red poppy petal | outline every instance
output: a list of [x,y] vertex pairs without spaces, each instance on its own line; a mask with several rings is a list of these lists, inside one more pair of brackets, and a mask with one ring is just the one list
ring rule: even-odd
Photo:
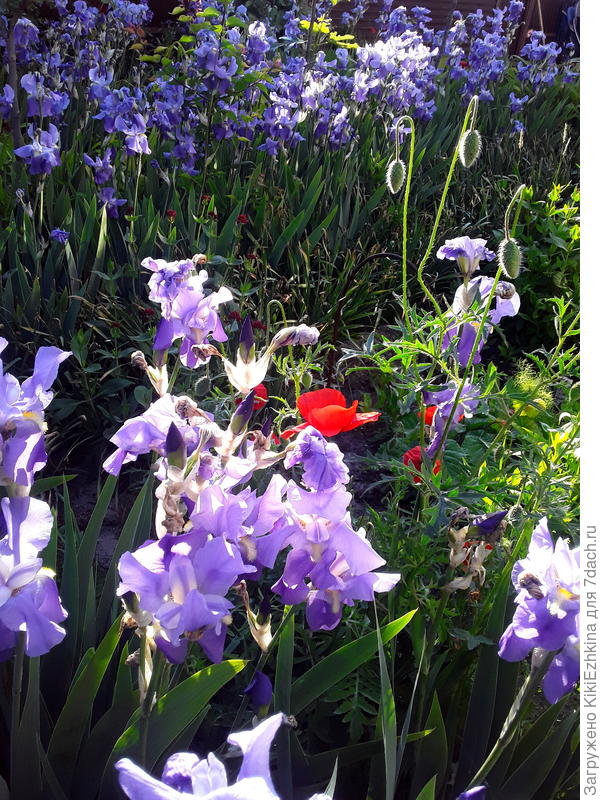
[[304,429],[308,427],[310,423],[306,422],[297,426],[287,429],[280,434],[281,438],[285,440],[289,439],[297,433]]
[[346,407],[346,400],[343,394],[337,390],[327,388],[305,393],[299,396],[297,403],[298,410],[306,421],[311,410],[317,408],[321,408],[332,405],[337,406]]
[[321,408],[314,408],[309,412],[308,421],[320,432],[325,436],[333,436],[347,429],[356,416],[357,401],[355,401],[350,408],[345,408],[338,405],[331,405]]
[[345,432],[354,429],[367,423],[374,422],[378,420],[381,415],[381,412],[367,412],[363,413],[357,413],[354,419],[350,423],[350,424],[341,429]]

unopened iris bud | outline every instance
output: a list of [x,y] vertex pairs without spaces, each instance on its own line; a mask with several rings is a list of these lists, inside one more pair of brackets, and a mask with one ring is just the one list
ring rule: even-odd
[[465,132],[461,138],[459,145],[459,159],[464,167],[469,168],[473,165],[480,155],[482,147],[481,136],[479,132],[475,128]]
[[516,240],[512,238],[505,238],[500,244],[498,251],[498,260],[501,267],[506,276],[514,280],[519,276],[522,265],[522,255],[521,250]]
[[473,518],[469,535],[475,537],[484,539],[489,544],[497,542],[501,537],[507,526],[506,517],[509,511],[500,511],[489,514],[478,516]]
[[230,429],[234,436],[241,435],[246,429],[252,415],[254,402],[254,390],[251,390],[244,400],[240,403],[230,421]]
[[386,184],[391,194],[395,194],[399,192],[404,183],[406,175],[406,169],[404,163],[398,159],[393,159],[389,164],[386,173]]
[[266,437],[270,436],[272,429],[273,420],[273,416],[270,412],[263,423],[261,429],[261,433]]
[[245,364],[249,364],[255,360],[255,349],[253,331],[250,317],[246,316],[244,320],[240,331],[238,353],[240,360]]
[[183,469],[185,464],[187,455],[185,442],[176,424],[172,422],[167,433],[165,446],[168,462],[170,466],[174,466]]
[[273,696],[273,688],[270,679],[262,672],[257,670],[251,682],[244,691],[244,694],[248,696],[251,704],[256,714],[259,719],[267,717]]
[[271,609],[270,602],[268,597],[263,597],[261,601],[259,606],[259,610],[256,616],[257,622],[260,625],[270,624],[271,613]]

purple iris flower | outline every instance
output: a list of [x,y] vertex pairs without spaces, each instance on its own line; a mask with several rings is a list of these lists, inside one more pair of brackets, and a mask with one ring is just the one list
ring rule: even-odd
[[114,219],[119,219],[119,207],[125,204],[128,200],[115,197],[115,190],[113,187],[105,186],[99,191],[99,198],[102,205],[106,207],[107,216]]
[[160,259],[155,259],[148,257],[141,262],[142,267],[153,272],[148,283],[150,288],[149,299],[162,305],[163,314],[169,315],[172,303],[188,277],[195,272],[195,264],[189,259],[171,262]]
[[487,790],[485,786],[479,786],[467,790],[459,795],[456,800],[485,800]]
[[145,121],[141,114],[137,113],[133,113],[129,117],[117,116],[114,123],[115,129],[120,131],[125,134],[125,145],[127,155],[147,154],[151,153],[148,143],[146,133],[147,126]]
[[141,610],[151,613],[161,629],[155,635],[155,643],[172,663],[183,663],[190,642],[197,641],[211,661],[221,661],[227,626],[231,623],[231,604],[224,596],[242,575],[255,572],[257,568],[243,564],[239,550],[220,536],[206,542],[203,535],[190,534],[173,536],[167,533],[160,541],[149,541],[133,553],[127,552],[120,559],[118,568],[121,579],[117,592],[119,597],[131,591],[138,595]]
[[328,442],[322,434],[310,425],[298,435],[294,442],[293,449],[288,453],[283,465],[288,469],[298,464],[302,464],[304,470],[303,481],[307,487],[318,490],[325,490],[330,489],[337,485],[346,484],[349,480],[349,473],[343,459],[343,455],[336,444]]
[[69,232],[58,228],[54,228],[50,233],[50,238],[58,242],[63,245],[67,244],[69,237]]
[[495,259],[495,254],[486,247],[487,241],[479,238],[473,239],[467,236],[463,236],[451,240],[447,240],[443,246],[438,249],[437,256],[440,259],[447,259],[456,261],[462,273],[466,278],[470,279],[475,271],[479,269],[479,263],[481,259],[490,261]]
[[[71,352],[66,352],[54,347],[41,347],[35,357],[33,374],[21,384],[10,373],[2,374],[2,364],[0,360],[0,484],[15,483],[21,486],[31,487],[34,474],[45,465],[47,458],[44,443],[44,410],[52,400],[53,394],[49,389],[56,378],[60,363],[69,356]],[[0,354],[8,344],[0,337]]]
[[14,92],[12,88],[9,84],[5,84],[0,95],[0,115],[5,121],[9,118],[14,100]]
[[[452,311],[447,313],[452,322],[445,332],[442,345],[444,350],[455,344],[457,350],[458,363],[463,367],[467,365],[470,354],[475,341],[479,324],[476,320],[460,322],[464,312],[465,295],[473,304],[478,296],[481,303],[485,303],[494,283],[493,279],[487,276],[481,276],[469,281],[466,287],[461,285],[456,292],[453,304]],[[479,341],[478,348],[473,360],[474,365],[481,362],[481,351],[493,326],[499,323],[502,318],[515,316],[518,312],[520,307],[520,298],[513,285],[509,282],[499,281],[496,290],[496,296],[491,305],[484,332]]]
[[[441,439],[453,409],[459,387],[455,383],[437,391],[427,391],[423,392],[424,403],[437,407],[432,420],[433,437],[426,451],[428,457],[434,459],[438,451]],[[481,393],[479,386],[466,382],[461,391],[460,398],[453,415],[450,430],[454,427],[464,418],[470,418],[473,414],[478,405]]]
[[61,604],[53,574],[44,568],[38,554],[49,542],[54,519],[49,506],[43,501],[28,497],[11,497],[0,500],[3,519],[0,523],[0,531],[4,534],[0,541],[0,660],[4,660],[10,656],[16,644],[19,631],[26,631],[25,650],[28,656],[35,657],[46,653],[63,639],[66,632],[59,624],[68,616]]
[[263,711],[263,717],[269,707],[273,697],[273,687],[270,679],[261,671],[257,669],[252,680],[244,690],[244,694],[248,696],[252,705],[253,709],[257,712]]
[[[229,743],[240,748],[243,758],[236,782],[229,786],[225,766],[211,753],[202,761],[192,753],[178,753],[167,760],[160,781],[154,778],[128,759],[120,759],[115,766],[119,773],[119,783],[129,800],[182,800],[189,797],[198,800],[281,800],[273,785],[270,773],[270,746],[277,732],[286,721],[285,715],[278,713],[266,719],[254,729],[231,734],[228,738]],[[311,800],[332,800],[327,795],[312,795]]]
[[31,124],[28,129],[28,134],[32,140],[30,144],[15,149],[14,154],[26,161],[31,175],[50,174],[53,168],[60,165],[60,139],[58,130],[55,125],[49,124],[47,131],[43,130],[34,132],[34,128]]
[[266,566],[272,566],[267,557],[268,547],[274,540],[278,545],[269,554],[273,561],[277,552],[288,545],[293,546],[287,557],[282,576],[272,588],[286,604],[307,603],[306,611],[307,621],[312,629],[333,629],[340,621],[344,605],[354,605],[355,600],[373,600],[374,591],[388,591],[399,581],[400,575],[372,572],[385,562],[368,543],[364,530],[354,531],[347,510],[351,495],[339,485],[328,491],[305,491],[290,481],[287,490],[287,517],[271,535],[258,540],[258,559]]
[[180,359],[185,366],[194,368],[201,364],[207,360],[193,350],[194,345],[207,344],[209,336],[217,342],[228,341],[218,313],[218,306],[233,299],[231,292],[223,286],[216,292],[206,295],[202,286],[209,277],[204,270],[198,274],[192,275],[181,287],[171,302],[170,310],[163,309],[164,316],[157,330],[154,345],[154,350],[166,350],[175,340],[183,338],[180,350]]
[[68,93],[58,93],[51,90],[44,85],[44,77],[38,73],[28,73],[21,78],[21,86],[28,93],[27,115],[30,117],[51,117],[60,116],[69,105],[70,99]]
[[512,622],[500,639],[499,656],[511,662],[523,660],[535,647],[547,651],[558,651],[543,681],[544,695],[549,702],[555,703],[574,686],[579,677],[580,549],[571,550],[565,540],[560,537],[554,545],[545,516],[534,530],[527,557],[516,562],[512,574],[513,584],[518,593],[515,601],[517,605]]
[[86,154],[83,155],[84,163],[93,169],[94,173],[94,180],[97,185],[102,185],[110,181],[113,176],[113,171],[112,160],[114,157],[114,150],[107,148],[102,158],[99,157],[93,158]]
[[110,440],[118,449],[104,462],[103,467],[109,474],[118,475],[123,464],[136,460],[139,455],[154,452],[163,457],[166,456],[167,435],[172,424],[176,426],[185,442],[188,454],[198,446],[198,431],[176,412],[176,399],[169,394],[165,394],[140,415],[127,420]]

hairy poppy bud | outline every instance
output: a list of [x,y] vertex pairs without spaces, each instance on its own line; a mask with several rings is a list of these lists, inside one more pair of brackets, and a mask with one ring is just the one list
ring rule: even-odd
[[393,159],[389,164],[386,173],[386,180],[387,186],[391,194],[395,194],[399,192],[404,183],[406,175],[406,169],[404,163],[398,159]]
[[499,263],[507,277],[512,279],[516,279],[520,273],[522,264],[522,255],[521,250],[516,240],[512,238],[505,238],[500,244],[498,252],[498,259]]
[[482,146],[481,135],[477,130],[472,129],[465,132],[461,138],[459,145],[459,159],[464,167],[469,168],[473,165],[480,155]]

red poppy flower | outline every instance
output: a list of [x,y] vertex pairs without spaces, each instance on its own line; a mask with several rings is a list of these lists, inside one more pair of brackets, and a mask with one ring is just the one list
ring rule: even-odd
[[334,436],[342,432],[348,431],[367,423],[376,421],[380,416],[380,412],[357,413],[358,401],[354,401],[350,407],[346,406],[346,399],[340,391],[327,388],[301,394],[298,399],[297,406],[300,413],[305,422],[281,433],[282,438],[287,439],[308,426],[312,426],[325,436]]
[[[260,383],[254,389],[254,395],[253,410],[258,410],[262,408],[266,405],[268,398],[268,392],[264,384]],[[239,405],[242,401],[243,398],[235,398],[236,405]]]
[[252,329],[267,330],[267,326],[259,320],[255,320],[250,323],[252,324],[251,325]]
[[240,322],[241,322],[241,315],[240,313],[236,311],[232,311],[229,315],[229,319],[233,321]]
[[215,220],[218,219],[218,213],[214,211],[209,211],[208,213],[208,217]]
[[155,313],[155,309],[151,308],[142,308],[141,311],[142,314],[147,317],[154,317],[156,312]]
[[[425,412],[425,425],[430,427],[433,423],[433,420],[435,413],[438,410],[436,405],[426,407]],[[464,419],[464,414],[461,414],[458,419],[458,423]],[[421,419],[421,412],[418,412],[418,418]]]
[[211,195],[205,194],[201,196],[201,200],[204,202],[209,202],[211,199]]
[[[433,418],[437,410],[437,406],[430,406],[425,408],[425,413],[424,424],[427,426],[431,426],[433,422]],[[418,412],[419,420],[421,417],[421,412]]]
[[[422,451],[421,446],[417,445],[406,452],[403,456],[403,462],[405,466],[413,466],[416,470],[421,471],[422,465]],[[435,461],[433,469],[433,474],[438,474],[441,469],[441,463],[439,459]],[[415,475],[412,480],[416,484],[423,482],[421,478]]]
[[258,258],[256,254],[255,253],[250,251],[250,252],[247,253],[246,258],[249,260],[255,260]]
[[239,214],[237,218],[237,222],[240,224],[247,224],[249,220],[248,216],[245,214]]
[[166,216],[172,223],[176,218],[177,212],[172,209],[170,209],[166,211]]

